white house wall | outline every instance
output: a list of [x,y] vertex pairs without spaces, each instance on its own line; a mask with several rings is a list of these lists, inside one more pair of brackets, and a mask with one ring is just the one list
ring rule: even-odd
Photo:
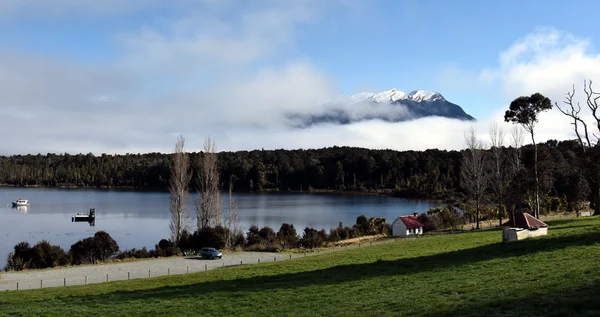
[[419,234],[423,234],[423,228],[417,228],[414,233],[411,233],[402,220],[398,219],[399,220],[395,222],[392,227],[392,235],[394,236],[398,236],[405,237],[411,235]]
[[405,224],[400,220],[399,220],[395,222],[392,228],[392,232],[393,236],[407,236],[407,231],[408,231]]

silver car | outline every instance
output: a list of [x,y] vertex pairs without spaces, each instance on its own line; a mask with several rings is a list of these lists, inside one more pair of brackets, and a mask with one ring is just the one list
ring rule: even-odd
[[200,256],[205,259],[214,259],[216,258],[221,259],[222,257],[222,252],[214,248],[207,247],[200,249]]

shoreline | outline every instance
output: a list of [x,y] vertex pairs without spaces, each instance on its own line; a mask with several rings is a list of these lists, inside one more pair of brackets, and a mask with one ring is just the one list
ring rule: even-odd
[[[248,250],[244,249],[236,250],[222,249],[223,254],[229,256],[239,254],[271,254],[275,257],[285,255],[311,254],[324,252],[332,249],[362,245],[366,243],[376,243],[385,241],[398,239],[394,237],[378,234],[352,238],[335,242],[328,242],[325,246],[314,248],[297,248],[283,249],[275,251],[255,250]],[[13,270],[5,271],[0,268],[0,281],[5,276],[12,274],[31,273],[65,270],[76,268],[87,268],[94,267],[96,268],[109,265],[123,264],[161,260],[182,259],[190,260],[191,259],[199,259],[199,255],[175,255],[171,256],[164,256],[144,258],[137,258],[113,259],[106,261],[100,261],[94,264],[89,263],[77,265],[68,265],[37,269],[26,269],[17,271]]]
[[[398,198],[415,201],[428,201],[442,204],[448,202],[448,199],[437,197],[418,197],[406,195],[398,195],[393,189],[358,191],[345,191],[326,189],[292,190],[264,189],[259,191],[233,191],[234,194],[307,194],[322,194],[356,196],[378,196]],[[168,189],[158,188],[150,188],[131,186],[87,186],[65,185],[50,186],[38,185],[26,185],[0,184],[0,189],[4,188],[23,189],[33,188],[44,189],[75,190],[104,190],[123,191],[146,192],[155,192],[168,193]],[[194,190],[190,190],[190,194],[196,193]]]

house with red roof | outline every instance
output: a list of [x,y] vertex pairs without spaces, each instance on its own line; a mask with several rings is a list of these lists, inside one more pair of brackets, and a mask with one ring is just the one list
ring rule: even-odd
[[391,226],[392,226],[392,235],[395,236],[405,237],[413,235],[423,234],[423,229],[424,225],[416,218],[418,214],[414,214],[409,216],[401,216],[395,219]]
[[503,224],[503,231],[502,242],[516,241],[532,237],[547,235],[548,229],[548,225],[528,213],[520,212],[516,212],[513,219],[510,220]]

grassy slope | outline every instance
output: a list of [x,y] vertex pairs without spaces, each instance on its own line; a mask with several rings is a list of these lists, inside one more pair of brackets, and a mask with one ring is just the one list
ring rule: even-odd
[[551,222],[550,234],[546,237],[521,241],[506,245],[498,243],[502,236],[499,230],[493,230],[404,241],[290,261],[224,269],[194,274],[83,286],[0,293],[0,315],[70,316],[93,315],[101,316],[114,315],[148,316],[159,315],[233,315],[256,316],[316,315],[427,316],[555,316],[591,316],[600,314],[600,263],[600,217]]

